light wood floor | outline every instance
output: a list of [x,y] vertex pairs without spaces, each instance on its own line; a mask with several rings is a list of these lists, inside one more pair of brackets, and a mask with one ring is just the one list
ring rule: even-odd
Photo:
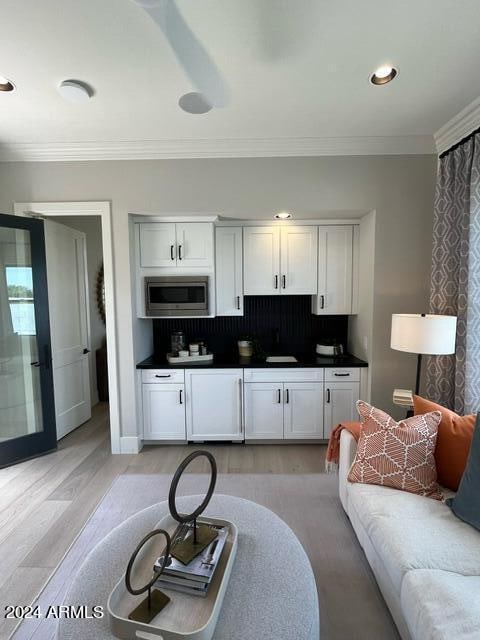
[[[107,405],[97,405],[94,409],[92,419],[62,440],[56,452],[0,470],[0,607],[7,605],[27,605],[33,602],[118,474],[129,473],[146,474],[173,473],[182,459],[196,447],[191,445],[147,446],[137,455],[111,455],[110,449]],[[322,473],[324,469],[325,446],[308,444],[280,445],[220,445],[200,446],[214,453],[220,473]],[[14,628],[13,620],[3,620],[4,610],[0,613],[0,639],[7,638]],[[196,473],[208,470],[208,466],[200,461],[192,464],[188,470]]]

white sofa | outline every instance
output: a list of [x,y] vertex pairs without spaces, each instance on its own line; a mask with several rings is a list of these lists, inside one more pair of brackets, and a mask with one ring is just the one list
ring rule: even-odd
[[[480,640],[480,532],[456,518],[447,505],[439,501],[384,487],[347,482],[347,476],[355,455],[357,441],[344,429],[341,434],[339,473],[339,491],[342,504],[350,520],[403,640]],[[446,490],[446,495],[454,495]]]

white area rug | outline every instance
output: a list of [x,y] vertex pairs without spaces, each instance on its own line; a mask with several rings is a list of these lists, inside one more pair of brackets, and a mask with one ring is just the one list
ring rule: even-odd
[[[319,598],[322,640],[397,640],[399,636],[364,556],[338,498],[336,476],[324,474],[295,475],[251,474],[225,474],[218,477],[216,492],[247,498],[265,506],[277,513],[294,531],[307,552],[315,574]],[[118,477],[99,505],[59,566],[37,601],[43,611],[49,606],[62,603],[72,575],[76,572],[89,550],[111,530],[129,516],[146,507],[167,499],[171,475],[140,475],[129,474]],[[12,637],[15,640],[51,640],[56,634],[55,620],[29,620],[22,623]],[[207,488],[209,475],[184,474],[177,495],[199,494]]]

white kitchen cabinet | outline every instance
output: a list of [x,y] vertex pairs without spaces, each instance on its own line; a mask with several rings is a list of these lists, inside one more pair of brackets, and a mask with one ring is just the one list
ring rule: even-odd
[[358,414],[356,408],[356,403],[359,398],[360,383],[351,381],[345,382],[331,382],[326,379],[325,384],[324,417],[324,438],[328,439],[334,426],[342,422],[349,421],[349,422],[358,420]]
[[266,369],[244,369],[245,389],[245,440],[266,439],[323,439],[323,434],[324,370],[320,368],[270,368]]
[[312,298],[312,312],[317,315],[347,315],[352,313],[353,287],[353,225],[328,226],[319,226],[318,261],[318,294]]
[[261,226],[257,227],[244,227],[243,231],[244,247],[244,295],[274,295],[280,293],[280,228],[273,226]]
[[177,263],[177,267],[200,267],[208,269],[213,268],[213,228],[211,224],[207,223],[196,223],[188,222],[186,223],[176,223]]
[[140,267],[171,267],[176,265],[176,225],[173,223],[143,223],[139,225],[140,263]]
[[284,417],[283,396],[283,383],[255,383],[245,384],[245,439],[283,439],[284,435],[284,430],[283,421]]
[[225,440],[239,441],[243,440],[243,369],[220,369],[194,370],[188,369],[185,373],[185,390],[187,438],[192,441]]
[[272,225],[259,227],[244,227],[244,295],[302,295],[315,294],[317,290],[317,237],[318,231],[316,226],[297,226],[281,227]]
[[209,223],[196,223],[192,222],[180,223],[171,223],[156,222],[152,223],[139,223],[139,252],[141,268],[163,267],[188,268],[204,268],[208,270],[213,269],[214,258],[213,251],[213,225]]
[[216,316],[243,316],[243,274],[242,227],[216,227],[215,245],[216,293]]
[[323,385],[320,383],[284,383],[284,439],[321,439],[324,437],[323,422]]
[[290,226],[281,228],[280,265],[280,293],[290,295],[305,295],[317,293],[317,268],[318,246],[318,232],[317,227],[309,226]]
[[144,440],[186,440],[184,391],[184,385],[173,383],[143,383],[142,387]]

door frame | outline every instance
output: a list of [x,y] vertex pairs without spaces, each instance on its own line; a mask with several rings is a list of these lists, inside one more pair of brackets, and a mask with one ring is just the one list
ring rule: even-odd
[[121,435],[119,393],[117,325],[115,307],[113,247],[111,202],[107,201],[78,202],[14,202],[14,215],[27,217],[86,216],[100,216],[102,228],[102,246],[104,266],[107,349],[109,396],[109,404],[111,443],[112,454],[127,453],[133,453],[132,449],[124,452],[121,445]]

